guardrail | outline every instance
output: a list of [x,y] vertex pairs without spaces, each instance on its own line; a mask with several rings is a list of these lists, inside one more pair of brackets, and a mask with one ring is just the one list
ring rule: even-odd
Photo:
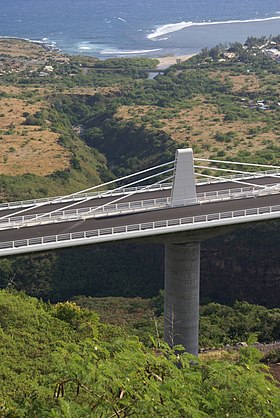
[[[102,197],[103,194],[106,193],[106,197],[122,195],[136,191],[140,193],[147,191],[171,189],[173,183],[163,183],[159,185],[151,185],[150,187],[144,186],[123,188],[117,191],[113,190],[75,194],[66,197],[64,196],[50,197],[11,202],[0,203],[0,211],[10,209],[22,208],[44,204],[75,202],[76,201],[85,200],[93,197],[98,198]],[[280,169],[274,169],[276,170],[271,170],[256,172],[249,172],[245,174],[239,174],[224,176],[222,178],[216,177],[218,178],[197,179],[197,185],[221,183],[233,180],[243,180],[253,178],[258,178],[273,175],[280,175]]]
[[53,213],[45,213],[32,214],[21,216],[9,217],[4,219],[0,219],[0,229],[9,228],[15,228],[19,226],[24,227],[24,226],[39,225],[54,222],[61,222],[78,220],[91,218],[102,215],[116,214],[120,213],[144,211],[148,210],[159,209],[170,206],[170,197],[165,197],[163,198],[151,199],[140,201],[134,201],[115,204],[107,204],[106,206],[98,207],[99,206],[74,209],[70,209]]
[[118,226],[110,228],[106,228],[48,236],[18,240],[0,243],[0,256],[18,253],[23,253],[35,251],[45,250],[76,245],[83,245],[93,243],[104,242],[162,234],[167,233],[173,233],[189,230],[220,226],[267,219],[280,218],[280,205],[276,206],[270,206],[255,208],[202,215],[190,217],[171,219],[152,222]]
[[73,202],[82,200],[86,200],[90,198],[98,198],[116,196],[127,194],[134,192],[145,193],[143,192],[152,191],[163,190],[171,188],[171,183],[161,183],[163,184],[147,186],[130,187],[117,190],[105,190],[97,192],[91,192],[78,194],[68,195],[67,197],[63,196],[41,198],[37,199],[32,199],[20,201],[0,203],[0,211],[3,210],[21,208],[39,205],[42,204],[62,203]]
[[[163,198],[151,199],[140,201],[133,201],[114,204],[107,204],[101,207],[89,207],[74,209],[70,209],[53,213],[42,213],[11,217],[0,220],[0,229],[4,229],[39,225],[56,222],[62,222],[93,218],[96,217],[128,213],[141,212],[148,211],[170,207],[171,201],[171,197],[165,197]],[[223,200],[249,198],[272,194],[276,194],[280,192],[280,184],[274,184],[270,187],[263,189],[256,189],[252,186],[248,186],[246,187],[197,193],[198,203],[205,203]]]
[[273,194],[278,194],[280,191],[280,183],[275,183],[261,189],[253,186],[248,186],[239,188],[220,190],[198,193],[197,196],[200,202],[209,202],[215,200],[238,199],[255,197],[268,195]]
[[[248,172],[243,174],[239,173],[240,174],[234,174],[220,177],[212,178],[214,177],[208,178],[199,179],[198,178],[197,183],[202,184],[212,184],[226,182],[232,180],[246,180],[256,178],[266,177],[273,176],[280,176],[280,169],[273,169],[275,170],[270,170],[255,172]],[[210,172],[211,171],[211,167],[209,167]]]

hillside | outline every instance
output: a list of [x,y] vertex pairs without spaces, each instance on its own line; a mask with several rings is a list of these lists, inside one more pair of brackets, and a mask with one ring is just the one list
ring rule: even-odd
[[42,83],[43,77],[52,77],[58,81],[62,76],[54,74],[56,68],[58,73],[69,66],[69,58],[36,44],[18,40],[0,39],[0,52],[1,56],[0,65],[0,164],[1,190],[0,199],[5,200],[12,200],[31,197],[63,194],[83,188],[101,182],[103,177],[110,176],[110,170],[107,169],[106,158],[85,145],[71,125],[63,120],[52,107],[51,99],[58,89],[50,83]]
[[[182,352],[179,346],[175,352],[162,342],[164,246],[126,244],[78,248],[48,253],[0,259],[0,389],[0,416],[4,418],[95,417],[207,417],[243,417],[278,418],[280,408],[279,385],[269,373],[279,376],[279,344],[269,345],[280,338],[279,296],[280,292],[279,239],[279,221],[242,229],[235,233],[202,243],[201,264],[200,346],[204,351],[198,359]],[[250,39],[245,46],[238,44],[206,50],[185,62],[178,62],[153,79],[148,79],[148,70],[156,67],[157,59],[113,59],[102,61],[88,57],[71,57],[25,41],[0,39],[0,201],[69,193],[157,163],[172,160],[177,147],[192,146],[197,156],[225,158],[279,165],[280,65],[267,53],[272,41],[278,48],[280,38],[265,40],[265,48],[260,48],[260,40]],[[262,348],[265,355],[252,346]]]
[[[228,59],[220,58],[225,55],[222,49],[214,60],[211,56],[211,51],[202,53],[183,63],[179,63],[171,67],[162,75],[157,76],[154,80],[148,80],[134,86],[125,94],[110,121],[107,119],[106,124],[95,124],[102,132],[98,135],[91,135],[91,143],[111,158],[111,147],[117,142],[124,154],[128,142],[123,143],[124,136],[120,131],[137,133],[144,129],[156,136],[160,134],[167,138],[165,142],[177,147],[192,146],[196,156],[207,158],[218,157],[264,163],[277,163],[279,156],[279,126],[278,121],[280,109],[279,104],[279,64],[260,50],[252,49],[243,50],[242,46],[238,44],[231,47],[232,50],[243,52],[234,52],[234,58]],[[113,140],[111,139],[112,127],[116,133]],[[85,130],[90,127],[86,123]],[[87,139],[87,130],[84,135]],[[93,124],[89,122],[91,129]]]
[[[111,59],[103,61],[88,57],[70,57],[26,42],[13,40],[0,40],[1,62],[1,122],[0,195],[2,201],[23,198],[63,194],[96,184],[120,175],[173,159],[177,147],[192,146],[196,156],[238,160],[278,165],[280,153],[279,103],[280,67],[277,60],[269,55],[270,44],[279,47],[279,36],[273,39],[248,39],[246,45],[234,44],[226,48],[222,46],[206,50],[184,62],[178,62],[153,79],[147,79],[147,70],[157,66],[157,60],[142,59]],[[12,277],[19,289],[23,289],[34,295],[55,301],[70,298],[78,294],[104,296],[155,296],[163,286],[163,246],[119,246],[77,249],[47,254],[14,258],[0,261],[0,285],[5,288]],[[279,306],[280,283],[279,250],[279,223],[275,222],[247,229],[202,244],[202,302],[214,301],[231,304],[237,299],[273,307]],[[212,172],[209,166],[203,173]]]
[[178,62],[153,79],[147,79],[147,69],[155,67],[158,61],[149,59],[111,59],[100,61],[93,58],[65,56],[54,51],[48,51],[40,46],[21,41],[1,39],[0,44],[0,53],[2,52],[0,119],[2,162],[0,166],[1,173],[9,178],[18,175],[32,174],[36,183],[40,176],[45,193],[61,192],[62,187],[60,175],[67,178],[63,185],[67,192],[75,187],[92,185],[106,177],[123,172],[129,172],[145,166],[172,158],[176,148],[191,146],[197,156],[226,158],[276,164],[279,157],[279,77],[280,72],[278,63],[251,43],[245,48],[240,44],[233,44],[228,52],[222,48],[203,52],[184,62]]

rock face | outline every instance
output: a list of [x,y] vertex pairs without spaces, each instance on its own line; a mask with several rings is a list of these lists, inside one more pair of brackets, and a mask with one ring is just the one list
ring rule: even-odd
[[209,240],[202,245],[201,260],[201,293],[202,301],[214,301],[227,304],[231,303],[235,300],[245,300],[252,303],[264,305],[270,307],[279,307],[280,299],[280,222],[271,222],[242,229],[232,234],[220,237],[214,240]]

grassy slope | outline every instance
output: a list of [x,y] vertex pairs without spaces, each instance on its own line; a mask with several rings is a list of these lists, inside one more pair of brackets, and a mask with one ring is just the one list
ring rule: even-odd
[[[277,122],[280,110],[277,101],[279,97],[279,90],[276,85],[272,94],[271,89],[277,79],[279,85],[279,75],[269,71],[247,73],[250,64],[244,65],[238,68],[238,64],[221,63],[206,70],[202,68],[195,70],[195,61],[192,65],[190,60],[188,69],[177,71],[176,66],[169,72],[169,76],[176,85],[176,77],[189,77],[189,83],[197,82],[197,73],[204,79],[204,83],[213,82],[212,91],[205,88],[205,93],[192,95],[187,92],[175,103],[170,106],[146,105],[126,105],[119,107],[115,115],[116,119],[120,121],[132,122],[138,126],[144,124],[151,129],[158,129],[167,133],[178,147],[192,146],[196,156],[207,158],[218,156],[232,159],[237,158],[242,158],[244,151],[247,159],[252,159],[254,155],[267,155],[267,160],[276,163],[279,156],[279,126]],[[263,111],[254,107],[257,100],[265,100],[270,109]],[[217,94],[217,89],[219,85],[222,90]],[[160,95],[160,81],[158,87]],[[232,118],[227,115],[234,114]],[[161,80],[164,82],[164,75]]]
[[62,57],[53,52],[47,51],[41,47],[24,41],[1,39],[0,44],[0,52],[3,56],[0,71],[4,73],[0,81],[0,200],[11,200],[52,195],[64,194],[97,184],[102,182],[102,177],[110,175],[107,167],[106,158],[96,151],[89,148],[79,137],[76,131],[68,123],[64,124],[52,109],[52,97],[57,94],[57,88],[50,80],[57,82],[64,76],[50,74],[45,80],[34,77],[34,82],[30,82],[34,74],[38,74],[47,65],[52,65],[58,73],[64,68],[69,67],[69,63],[56,63]]
[[[111,175],[107,164],[117,175],[172,158],[176,147],[192,146],[197,157],[222,157],[276,163],[279,156],[278,140],[280,135],[278,120],[280,108],[277,104],[279,100],[279,69],[264,61],[261,65],[253,55],[248,62],[201,62],[195,57],[185,63],[179,63],[154,80],[142,80],[141,68],[156,65],[150,60],[108,60],[102,63],[88,57],[63,57],[32,44],[1,40],[0,49],[5,55],[3,71],[11,70],[1,78],[0,125],[1,136],[0,145],[1,154],[0,171],[3,175],[0,193],[3,198],[15,199],[25,196],[67,193],[94,184]],[[45,77],[39,77],[38,72],[44,70],[46,64],[53,66],[54,71]],[[270,109],[264,111],[254,108],[257,100],[264,100]],[[25,58],[15,58],[22,47]],[[27,122],[26,113],[32,120],[31,124]],[[58,59],[66,59],[62,64]],[[79,137],[85,140],[89,147]]]

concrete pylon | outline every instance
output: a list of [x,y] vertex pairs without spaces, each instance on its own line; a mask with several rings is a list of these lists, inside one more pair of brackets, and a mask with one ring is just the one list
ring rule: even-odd
[[175,207],[178,206],[183,206],[197,203],[196,187],[195,182],[194,167],[193,156],[193,152],[191,148],[185,149],[179,149],[176,151],[175,162],[174,176],[172,189],[171,194],[171,206]]
[[198,352],[199,313],[199,291],[200,269],[200,243],[189,243],[185,244],[165,244],[165,285],[164,340],[172,347],[180,344],[190,353],[197,356]]

